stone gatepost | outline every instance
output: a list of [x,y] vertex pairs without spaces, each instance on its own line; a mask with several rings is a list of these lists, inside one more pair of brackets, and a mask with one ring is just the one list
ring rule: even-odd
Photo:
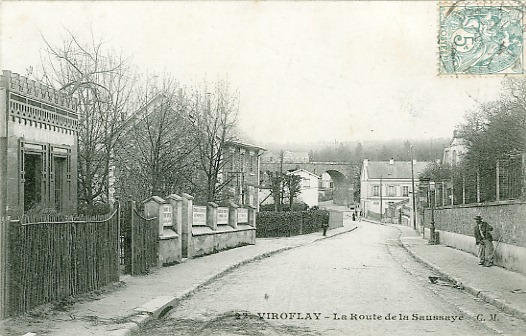
[[184,193],[180,196],[182,197],[182,228],[181,230],[182,234],[181,238],[182,250],[182,258],[191,258],[192,229],[193,219],[193,201],[194,197],[188,194]]
[[182,228],[182,214],[183,198],[180,196],[176,194],[171,194],[165,197],[165,199],[172,205],[173,211],[173,228],[175,232],[179,235],[183,234],[181,233]]
[[248,208],[248,224],[254,228],[256,228],[256,216],[257,210],[256,212],[256,207],[249,205]]
[[159,232],[159,237],[163,234],[162,205],[167,204],[167,202],[162,198],[158,196],[153,196],[142,202],[144,205],[144,214],[146,218],[151,218],[156,217],[158,218]]
[[172,205],[173,213],[173,229],[178,236],[176,247],[178,254],[177,262],[180,262],[182,258],[182,216],[183,198],[178,195],[174,194],[169,194],[171,195],[166,196],[166,200]]
[[229,202],[229,224],[232,228],[237,229],[237,208],[240,207],[236,204],[232,202]]
[[207,207],[206,220],[207,226],[209,226],[212,230],[216,231],[217,229],[217,216],[218,206],[216,203],[212,202],[208,202]]

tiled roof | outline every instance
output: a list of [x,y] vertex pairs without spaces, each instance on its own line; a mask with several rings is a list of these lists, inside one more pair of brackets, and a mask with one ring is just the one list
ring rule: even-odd
[[[391,165],[389,161],[374,161],[372,162],[368,162],[366,167],[369,180],[370,179],[381,178],[406,179],[411,179],[411,161],[395,161]],[[418,179],[419,174],[431,163],[429,162],[416,162],[414,165],[414,173],[415,179]]]

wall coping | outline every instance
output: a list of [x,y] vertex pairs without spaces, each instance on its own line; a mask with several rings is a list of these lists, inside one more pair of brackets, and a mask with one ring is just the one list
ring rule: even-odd
[[[495,201],[491,202],[473,203],[467,204],[451,205],[447,205],[443,206],[435,207],[435,210],[445,209],[466,208],[476,208],[492,206],[516,205],[526,204],[526,201],[518,200],[507,200],[503,201]],[[426,206],[425,210],[430,210],[431,208]]]
[[[224,230],[212,231],[206,232],[192,233],[192,236],[200,236],[211,235],[227,233],[232,233],[236,232],[252,230],[256,230],[256,228],[246,224],[239,224],[238,228],[236,229],[235,229],[230,226],[229,227],[233,229],[231,230]],[[224,226],[228,226],[226,225],[221,225]]]

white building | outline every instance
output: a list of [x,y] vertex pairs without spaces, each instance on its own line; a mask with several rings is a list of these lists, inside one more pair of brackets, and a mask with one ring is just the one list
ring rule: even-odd
[[297,175],[301,177],[301,186],[299,195],[297,197],[297,201],[306,203],[310,207],[314,206],[318,206],[318,202],[319,184],[320,176],[303,169],[297,169],[288,173],[290,174]]
[[[364,160],[360,178],[361,184],[361,190],[360,205],[364,215],[378,219],[380,218],[380,214],[384,214],[390,205],[406,200],[410,201],[409,203],[412,207],[412,176],[411,161],[400,162],[396,162],[392,159],[389,161],[382,161],[370,162],[366,159]],[[418,187],[419,176],[431,162],[416,162],[415,159],[413,164],[414,178],[414,185],[416,191]]]
[[467,152],[467,141],[458,135],[458,132],[455,131],[453,134],[453,138],[449,146],[444,149],[443,156],[443,160],[442,162],[446,165],[453,166],[457,165],[461,161],[463,157]]

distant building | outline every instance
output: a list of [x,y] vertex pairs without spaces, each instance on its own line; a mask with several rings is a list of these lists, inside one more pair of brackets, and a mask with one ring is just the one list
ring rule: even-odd
[[77,143],[78,115],[76,111],[76,102],[64,93],[43,84],[4,70],[0,76],[0,201],[1,215],[19,216],[32,209],[43,208],[53,208],[62,213],[67,214],[75,213],[77,209]]
[[[366,158],[363,163],[360,179],[361,186],[360,195],[360,205],[364,215],[378,219],[380,218],[380,214],[384,214],[389,207],[404,200],[409,200],[412,205],[412,199],[411,195],[412,189],[412,184],[411,161],[395,162],[395,160],[370,162]],[[418,162],[414,161],[414,170],[415,190],[418,186],[419,176],[431,162]]]
[[332,178],[327,172],[323,172],[321,175],[320,180],[320,191],[334,190],[334,182]]
[[225,187],[225,196],[234,202],[241,205],[249,205],[255,207],[259,210],[260,169],[260,158],[266,150],[262,147],[237,141],[228,141],[225,147],[225,162],[223,165],[223,170],[221,176],[221,181],[229,181],[227,187]]
[[300,152],[285,151],[281,152],[266,152],[262,157],[262,163],[276,163],[281,162],[283,156],[283,163],[306,163],[310,162],[309,156],[308,152]]
[[320,176],[303,169],[299,169],[288,172],[288,174],[297,175],[301,177],[301,182],[300,192],[296,199],[298,202],[302,202],[306,203],[310,207],[314,206],[318,206],[319,184]]
[[467,141],[459,135],[456,130],[453,134],[453,138],[449,146],[444,149],[443,156],[443,161],[442,161],[445,165],[454,166],[458,164],[462,161],[463,156],[467,153]]

